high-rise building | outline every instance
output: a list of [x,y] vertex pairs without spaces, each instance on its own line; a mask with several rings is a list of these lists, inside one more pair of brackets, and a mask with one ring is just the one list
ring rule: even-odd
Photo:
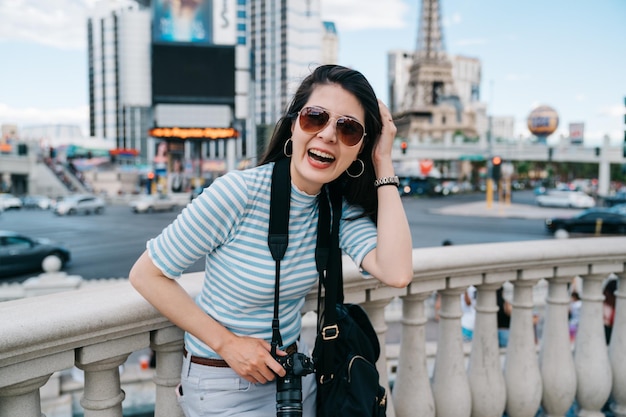
[[[246,48],[246,2],[234,0],[219,2],[204,1],[191,4],[176,3],[165,0],[140,1],[122,0],[101,0],[92,7],[87,23],[88,33],[90,135],[107,139],[115,143],[116,150],[131,150],[144,162],[155,164],[154,170],[166,174],[176,163],[191,177],[200,177],[215,167],[211,159],[221,159],[220,170],[233,169],[238,160],[247,158],[247,151],[255,146],[246,146],[246,121],[249,111],[248,93],[249,85],[249,55]],[[165,164],[154,162],[159,149],[167,148],[168,157]]]
[[323,24],[323,34],[321,48],[322,46],[322,63],[327,64],[338,64],[338,44],[339,42],[337,30],[334,22],[324,21]]
[[114,142],[117,148],[131,148],[140,151],[146,147],[146,139],[151,120],[150,23],[150,10],[131,0],[108,0],[96,3],[87,21],[88,51],[89,105],[90,112],[89,135],[106,139]]
[[387,72],[388,76],[389,100],[389,108],[392,114],[400,112],[403,107],[403,102],[409,82],[410,74],[410,69],[413,63],[414,56],[413,52],[404,50],[393,50],[388,52],[388,65]]
[[[131,149],[138,152],[142,161],[153,164],[157,172],[166,173],[172,169],[174,160],[193,177],[204,176],[207,170],[220,172],[256,162],[276,121],[283,115],[290,99],[301,80],[320,64],[336,62],[338,46],[337,32],[332,22],[321,22],[320,0],[243,0],[203,1],[188,4],[159,0],[99,0],[92,9],[88,20],[90,135],[109,139],[119,149]],[[167,151],[167,160],[157,164],[159,149]]]
[[263,148],[276,122],[282,117],[295,90],[302,79],[323,62],[321,45],[324,31],[320,14],[320,0],[249,0],[250,18],[249,43],[251,50],[255,108],[254,115],[255,123],[258,127],[258,142],[259,150]]

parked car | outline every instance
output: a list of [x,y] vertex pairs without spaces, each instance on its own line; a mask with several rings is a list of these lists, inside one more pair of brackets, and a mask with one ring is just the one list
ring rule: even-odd
[[626,215],[626,203],[622,203],[610,207],[610,211],[615,212]]
[[23,204],[21,199],[11,194],[6,193],[2,193],[0,196],[0,209],[2,210],[17,209],[21,209]]
[[173,211],[179,204],[170,197],[166,195],[143,195],[129,203],[132,211],[136,213],[149,213],[157,211]]
[[620,204],[626,203],[626,192],[619,192],[611,196],[603,197],[604,205],[611,207]]
[[62,245],[53,242],[48,239],[38,238],[32,238],[10,231],[4,230],[0,230],[0,277],[4,277],[42,270],[43,261],[46,257],[51,256],[57,257],[63,268],[71,259],[70,251]]
[[52,205],[52,200],[46,196],[36,195],[29,195],[22,198],[23,208],[48,210]]
[[546,193],[536,196],[536,201],[539,206],[546,207],[556,207],[579,208],[590,208],[596,205],[594,198],[581,191],[550,190],[549,190]]
[[436,180],[428,178],[410,177],[401,177],[400,180],[400,193],[402,196],[409,195],[434,195],[435,193]]
[[556,233],[564,234],[563,232],[571,233],[626,234],[626,213],[620,213],[610,208],[590,208],[568,218],[560,217],[546,219],[545,224],[546,230],[551,233]]
[[100,214],[104,211],[106,204],[102,198],[92,195],[73,195],[65,197],[54,206],[54,213],[58,215],[70,215],[83,213],[84,214],[92,214],[90,213]]

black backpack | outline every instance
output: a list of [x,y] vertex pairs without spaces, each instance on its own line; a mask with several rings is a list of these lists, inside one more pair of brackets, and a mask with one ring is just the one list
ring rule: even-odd
[[321,306],[321,288],[323,284],[325,290],[324,299],[324,312],[318,320],[318,330],[313,353],[317,382],[317,416],[322,417],[340,416],[345,417],[386,416],[386,391],[379,383],[379,374],[375,366],[380,354],[380,347],[377,335],[365,311],[358,304],[344,304],[341,253],[338,234],[341,215],[341,195],[336,186],[330,188],[330,197],[333,214],[329,237],[328,228],[330,209],[323,200],[327,200],[325,191],[320,194],[320,219],[318,229],[318,247],[316,256],[318,271],[320,275],[320,286],[318,294],[318,313]]

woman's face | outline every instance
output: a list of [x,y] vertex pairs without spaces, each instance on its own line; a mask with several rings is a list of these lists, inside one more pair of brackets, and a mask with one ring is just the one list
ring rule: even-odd
[[345,145],[337,136],[337,118],[344,116],[357,120],[363,127],[365,123],[365,111],[355,96],[337,84],[327,84],[316,87],[303,108],[314,106],[325,110],[331,114],[330,120],[320,131],[313,133],[308,133],[302,130],[298,116],[292,124],[292,132],[293,150],[290,169],[293,183],[301,190],[311,195],[317,194],[323,185],[336,179],[356,160],[363,145],[363,138],[354,146]]

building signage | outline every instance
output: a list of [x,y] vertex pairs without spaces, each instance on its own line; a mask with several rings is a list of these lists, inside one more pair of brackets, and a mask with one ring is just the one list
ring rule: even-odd
[[169,43],[173,42],[196,43],[207,45],[236,45],[236,10],[237,4],[236,0],[153,0],[153,41],[157,43]]
[[239,136],[239,132],[233,128],[190,128],[168,127],[161,127],[157,128],[149,129],[149,135],[153,137],[160,138],[197,139],[223,139],[236,138]]
[[584,141],[584,123],[569,123],[569,133],[570,143],[577,145],[582,145]]

